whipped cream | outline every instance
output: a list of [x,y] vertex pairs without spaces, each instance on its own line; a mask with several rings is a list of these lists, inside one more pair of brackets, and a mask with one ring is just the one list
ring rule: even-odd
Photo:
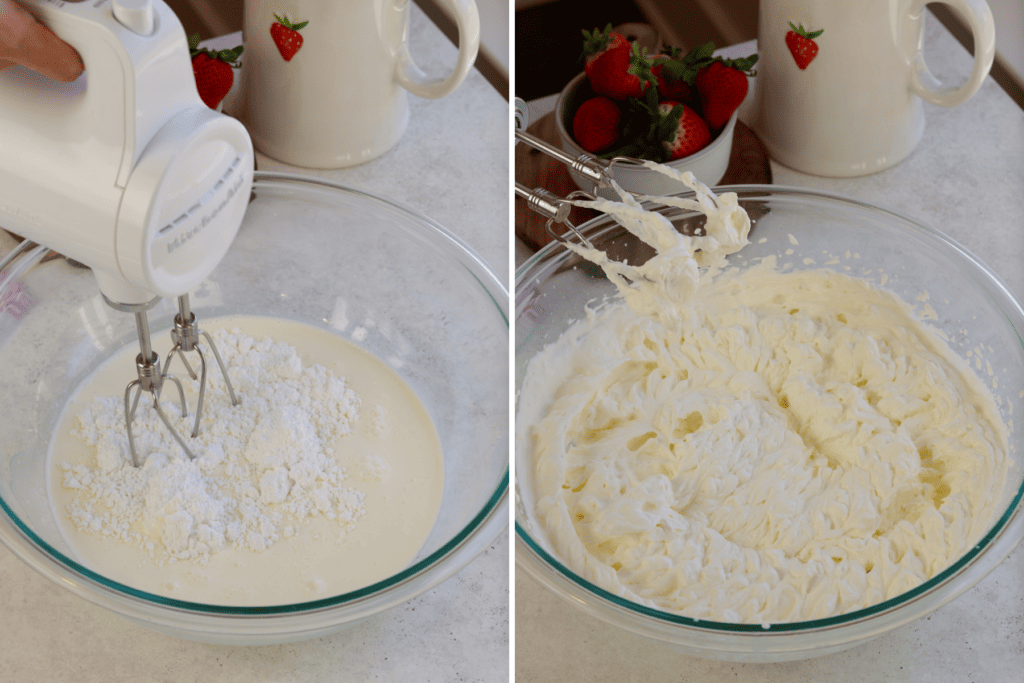
[[691,207],[708,213],[706,237],[676,237],[665,218],[642,210],[624,193],[622,202],[592,202],[657,249],[661,263],[636,267],[613,263],[585,248],[574,249],[602,265],[623,296],[593,310],[531,360],[520,392],[519,439],[532,456],[535,511],[558,555],[573,571],[606,590],[639,603],[699,619],[767,624],[821,618],[861,609],[904,593],[946,568],[974,544],[990,526],[1009,459],[1006,429],[990,392],[933,328],[921,322],[908,303],[866,280],[828,270],[780,272],[773,257],[751,267],[698,276],[701,265],[716,266],[746,243],[749,223],[732,194],[716,198],[703,186],[691,184],[699,196]]

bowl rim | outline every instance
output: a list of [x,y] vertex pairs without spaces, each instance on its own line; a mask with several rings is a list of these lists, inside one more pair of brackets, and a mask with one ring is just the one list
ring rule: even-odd
[[[887,600],[855,611],[822,619],[788,622],[773,622],[766,626],[758,623],[735,623],[693,618],[643,605],[621,597],[584,579],[542,547],[521,523],[517,514],[515,521],[516,564],[549,590],[594,616],[636,633],[674,642],[671,636],[686,633],[715,634],[775,639],[781,641],[812,632],[833,631],[841,627],[858,626],[863,631],[870,631],[879,618],[911,603],[928,601],[927,610],[918,614],[905,614],[901,620],[881,628],[880,632],[920,617],[965,592],[999,564],[1024,538],[1024,485],[1023,481],[1005,510],[994,522],[989,529],[970,549],[944,570],[916,587]],[[942,243],[965,259],[968,266],[988,281],[982,286],[1000,292],[1019,318],[1024,318],[1024,308],[1000,277],[972,253],[947,235],[906,214],[838,193],[785,185],[738,184],[712,187],[716,193],[734,192],[748,199],[769,198],[780,196],[838,202],[894,218],[908,227]],[[531,271],[548,262],[560,261],[575,255],[559,242],[551,242],[520,266],[515,273],[514,291],[519,302],[520,288],[532,284]],[[591,237],[620,227],[605,213],[578,226],[578,230]],[[1000,555],[991,567],[978,569],[976,562],[990,551]],[[974,569],[971,580],[958,587],[949,586],[952,581]],[[1015,331],[1023,352],[1024,344],[1020,329]],[[520,500],[517,476],[515,486],[518,506]],[[612,618],[611,613],[624,617],[625,623]],[[677,196],[695,195],[691,190]]]
[[[566,127],[564,110],[570,94],[574,92],[586,78],[586,72],[581,72],[571,80],[558,94],[555,105],[554,114],[557,131],[563,143],[569,145],[577,155],[593,156],[600,153],[586,152],[575,140]],[[731,142],[739,114],[738,108],[730,117],[727,123],[718,132],[715,138],[701,150],[682,158],[666,162],[665,166],[679,166],[693,164],[716,152],[721,145],[727,140]],[[651,172],[644,168],[621,167],[634,173]]]
[[[433,552],[397,573],[359,589],[312,601],[263,606],[217,605],[174,599],[140,590],[107,578],[66,556],[33,532],[0,496],[0,542],[34,570],[91,602],[113,610],[129,618],[139,616],[124,603],[125,598],[141,601],[144,608],[166,614],[183,613],[194,623],[197,616],[250,620],[255,617],[284,617],[329,611],[352,606],[363,606],[367,609],[354,617],[361,618],[416,596],[455,574],[492,542],[508,524],[507,513],[502,521],[500,512],[508,508],[510,463],[506,461],[504,471],[482,507],[455,535]],[[268,184],[285,187],[298,185],[334,191],[392,208],[428,228],[444,241],[446,250],[458,252],[475,266],[473,276],[486,292],[508,328],[508,290],[492,268],[463,240],[427,216],[399,202],[321,178],[286,172],[254,171],[253,192]],[[9,260],[18,273],[26,272],[51,251],[42,246],[28,250],[22,246],[19,253]],[[17,278],[12,275],[0,283],[0,295]],[[470,543],[486,531],[486,542],[470,549]],[[383,599],[393,593],[401,593],[401,600]],[[446,558],[459,558],[459,563],[442,564]],[[430,571],[444,566],[444,573]]]

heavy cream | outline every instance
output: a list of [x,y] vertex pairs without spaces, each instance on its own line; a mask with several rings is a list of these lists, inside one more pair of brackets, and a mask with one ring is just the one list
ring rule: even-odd
[[[160,405],[198,457],[190,462],[168,435],[144,394],[133,427],[143,467],[131,466],[122,412],[124,387],[133,372],[133,346],[114,356],[80,387],[65,410],[50,447],[50,494],[65,537],[77,560],[102,575],[135,588],[181,600],[228,605],[271,605],[319,599],[364,587],[399,572],[411,562],[429,533],[439,509],[443,490],[443,462],[439,440],[426,409],[406,383],[380,360],[333,334],[293,321],[239,316],[203,321],[216,341],[242,405],[231,407],[218,366],[211,362],[200,436],[189,438],[198,383],[185,381],[189,418],[181,419],[176,390],[166,384]],[[186,371],[176,358],[171,371],[183,378]]]

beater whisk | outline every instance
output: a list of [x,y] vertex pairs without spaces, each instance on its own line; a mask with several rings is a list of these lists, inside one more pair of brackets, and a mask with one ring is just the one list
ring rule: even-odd
[[[587,154],[575,157],[524,130],[528,122],[528,105],[516,97],[515,142],[522,142],[562,163],[576,176],[593,185],[592,192],[576,190],[563,198],[544,188],[530,189],[516,181],[516,195],[526,201],[527,208],[547,218],[545,230],[550,237],[563,244],[571,244],[570,236],[579,241],[574,245],[596,250],[590,240],[568,220],[572,207],[579,206],[607,212],[609,200],[598,198],[601,190],[611,190],[611,195],[619,198],[614,204],[624,209],[632,218],[615,220],[629,220],[632,225],[626,228],[638,235],[647,230],[637,219],[635,211],[641,211],[641,201],[694,212],[691,218],[678,221],[673,229],[686,235],[699,237],[706,234],[705,225],[709,210],[715,211],[719,209],[717,201],[709,188],[701,183],[690,173],[682,173],[658,164],[631,157],[616,157],[606,160],[600,160]],[[615,182],[615,170],[619,168],[646,167],[678,181],[681,187],[687,187],[695,193],[693,198],[682,196],[658,196],[625,190]],[[560,234],[553,229],[556,224],[563,224],[567,230]]]
[[[516,195],[525,200],[529,208],[548,219],[545,228],[548,235],[559,242],[567,243],[567,235],[574,235],[584,247],[593,248],[592,244],[567,218],[575,200],[581,199],[592,201],[596,199],[597,190],[611,187],[614,179],[614,169],[618,166],[643,166],[642,160],[628,157],[614,157],[605,164],[586,154],[574,157],[541,139],[523,130],[526,125],[526,113],[525,104],[521,107],[517,98],[517,112],[515,138],[559,161],[592,183],[595,192],[576,191],[563,198],[543,188],[531,189],[516,181],[515,187]],[[553,226],[557,223],[564,224],[568,231],[563,234],[556,233]],[[628,193],[638,197],[637,193]]]
[[174,327],[171,332],[171,337],[174,344],[166,359],[162,374],[166,377],[171,377],[167,372],[176,352],[192,379],[198,378],[185,356],[185,352],[195,351],[199,357],[200,363],[199,388],[194,426],[191,434],[193,438],[198,436],[204,399],[207,375],[207,361],[198,343],[200,334],[204,337],[220,369],[233,405],[237,406],[239,401],[235,394],[226,368],[210,335],[197,327],[195,314],[191,311],[188,294],[178,297],[179,312],[174,319]]
[[[160,405],[160,394],[165,380],[173,381],[178,390],[182,417],[187,417],[187,408],[183,388],[179,380],[160,371],[159,356],[152,349],[147,312],[160,301],[159,296],[144,304],[123,304],[112,301],[104,295],[105,302],[117,311],[134,313],[141,352],[136,357],[136,368],[138,377],[127,385],[124,397],[124,408],[129,448],[134,466],[140,466],[132,428],[132,424],[143,391],[151,394],[153,408],[175,440],[190,459],[195,457],[185,442],[172,425]],[[131,397],[133,388],[137,389],[133,400]]]
[[[179,357],[193,380],[199,379],[199,389],[194,424],[190,437],[195,438],[199,433],[207,379],[207,364],[205,356],[198,343],[200,335],[204,337],[219,366],[233,406],[240,403],[232,387],[228,373],[212,338],[208,333],[198,328],[195,315],[190,309],[189,299],[186,293],[178,298],[179,313],[175,317],[171,336],[174,343],[161,370],[159,354],[153,352],[147,313],[160,299],[156,298],[144,304],[119,304],[104,297],[107,304],[119,311],[134,313],[141,352],[136,357],[136,368],[138,377],[127,385],[124,398],[124,410],[129,448],[133,463],[136,467],[140,466],[132,425],[143,391],[151,394],[153,408],[167,429],[189,459],[194,459],[195,455],[169,420],[160,403],[160,395],[166,381],[172,382],[177,389],[183,419],[188,416],[186,400],[181,382],[167,371],[176,353]],[[198,377],[184,354],[192,351],[198,354],[200,362],[200,373]]]

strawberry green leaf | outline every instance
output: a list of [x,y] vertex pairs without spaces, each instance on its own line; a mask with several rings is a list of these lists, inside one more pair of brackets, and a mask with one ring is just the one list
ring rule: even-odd
[[649,89],[645,94],[647,108],[652,116],[657,116],[658,108],[659,101],[657,92],[653,89]]
[[627,69],[627,73],[635,75],[639,78],[641,82],[656,85],[656,79],[651,70],[653,65],[646,53],[646,48],[640,48],[635,40],[631,46],[630,66]]
[[204,48],[199,48],[200,38],[200,34],[194,34],[188,37],[188,42],[190,50],[190,57],[194,58],[200,54],[204,54],[213,59],[222,61],[236,68],[240,66],[237,60],[242,53],[244,49],[242,45],[226,50],[215,51]]
[[805,38],[812,39],[816,38],[822,34],[825,29],[810,32],[800,24],[798,26],[789,21],[790,28],[799,35]]
[[[672,58],[661,56],[654,61],[655,65],[661,65],[661,75],[667,82],[672,83],[681,80],[690,86],[694,85],[698,71],[718,58],[713,57],[714,49],[714,43],[710,41],[693,49],[681,58],[677,56]],[[682,51],[677,49],[673,55],[677,55]]]
[[657,125],[657,139],[662,142],[671,142],[675,137],[678,127],[679,121],[684,111],[684,106],[680,104],[673,107],[669,112],[661,114],[661,118]]
[[687,60],[696,62],[698,60],[711,58],[714,52],[714,41],[710,41],[693,49],[686,57]]
[[734,68],[739,71],[753,75],[757,74],[751,70],[758,61],[760,55],[754,54],[747,57],[729,60],[721,58],[715,58],[720,61],[725,65]]
[[237,63],[238,59],[244,50],[244,46],[240,45],[232,49],[218,51],[215,56],[219,59],[237,68],[240,65]]
[[689,66],[682,62],[665,57],[662,57],[655,60],[655,66],[661,66],[661,76],[668,82],[672,83],[684,77],[686,73],[690,70]]
[[584,39],[583,58],[602,52],[607,46],[610,41],[610,34],[612,30],[612,24],[608,23],[603,31],[597,27],[591,32],[583,28],[582,32]]
[[298,24],[293,24],[288,20],[287,15],[279,15],[275,13],[274,16],[278,23],[279,23],[286,28],[293,30],[299,30],[307,25],[309,21],[302,22]]

